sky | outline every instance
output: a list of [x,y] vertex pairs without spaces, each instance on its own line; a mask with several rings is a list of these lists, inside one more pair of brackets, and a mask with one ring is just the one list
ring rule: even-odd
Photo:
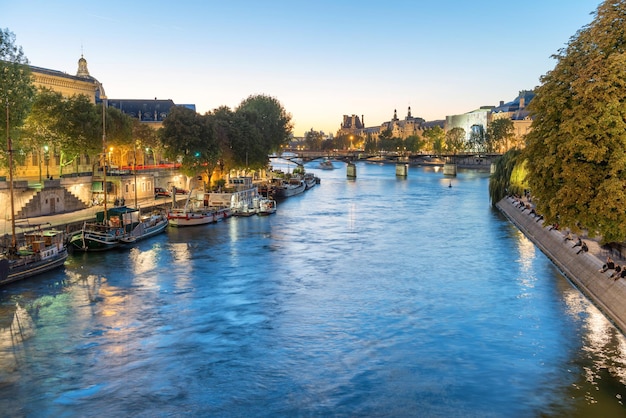
[[362,116],[366,126],[377,126],[391,119],[396,108],[400,119],[404,118],[410,105],[412,115],[430,121],[515,99],[520,91],[540,86],[540,77],[554,68],[556,61],[551,57],[564,47],[580,28],[590,23],[600,0],[527,0],[523,2],[440,0],[355,1],[351,0],[251,0],[142,1],[0,0],[0,26],[14,33],[31,65],[76,74],[81,54],[87,61],[90,74],[102,83],[109,99],[171,99],[177,104],[194,104],[200,114],[225,106],[235,109],[248,96],[262,94],[276,98],[292,117],[295,137],[311,129],[335,134],[346,114]]

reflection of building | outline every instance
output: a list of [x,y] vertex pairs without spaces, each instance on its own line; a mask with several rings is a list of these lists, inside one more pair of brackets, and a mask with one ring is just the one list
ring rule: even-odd
[[393,117],[390,121],[383,122],[380,126],[366,127],[363,122],[363,115],[360,120],[356,114],[351,116],[343,115],[343,121],[336,136],[347,135],[353,135],[363,137],[370,137],[377,139],[379,134],[387,130],[391,131],[391,136],[397,138],[405,139],[410,136],[414,135],[421,136],[425,126],[425,120],[421,118],[412,116],[410,107],[409,105],[406,117],[400,120],[395,109]]

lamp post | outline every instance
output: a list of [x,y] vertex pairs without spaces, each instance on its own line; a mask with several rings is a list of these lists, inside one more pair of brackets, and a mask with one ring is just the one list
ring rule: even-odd
[[46,179],[48,179],[50,178],[49,173],[49,149],[48,145],[44,145],[44,156],[46,167]]

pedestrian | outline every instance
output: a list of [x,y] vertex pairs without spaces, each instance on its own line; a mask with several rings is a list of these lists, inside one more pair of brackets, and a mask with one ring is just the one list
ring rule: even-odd
[[612,260],[610,256],[607,256],[607,259],[605,264],[603,265],[602,269],[599,270],[599,272],[603,273],[607,271],[607,270],[611,270],[614,269],[615,265],[613,260]]
[[573,248],[577,247],[582,246],[582,241],[580,237],[578,237],[577,241],[572,248]]
[[622,268],[620,265],[616,265],[613,274],[608,278],[612,278],[616,279],[619,278],[622,270]]
[[586,242],[583,241],[581,247],[576,254],[580,254],[582,252],[586,252],[588,251],[588,247],[586,243]]

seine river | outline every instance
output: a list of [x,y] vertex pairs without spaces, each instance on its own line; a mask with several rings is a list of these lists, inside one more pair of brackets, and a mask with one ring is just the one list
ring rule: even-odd
[[321,177],[321,185],[279,204],[278,213],[268,217],[234,218],[214,225],[178,230],[174,228],[127,251],[71,255],[65,270],[0,288],[0,417],[341,416],[382,417],[614,417],[626,415],[626,339],[570,284],[538,249],[492,207],[488,198],[488,172],[462,171],[452,180],[433,168],[411,167],[407,178],[396,178],[394,166],[358,163],[356,180],[347,180],[345,165],[337,162],[335,171],[320,171],[311,163],[306,168]]

